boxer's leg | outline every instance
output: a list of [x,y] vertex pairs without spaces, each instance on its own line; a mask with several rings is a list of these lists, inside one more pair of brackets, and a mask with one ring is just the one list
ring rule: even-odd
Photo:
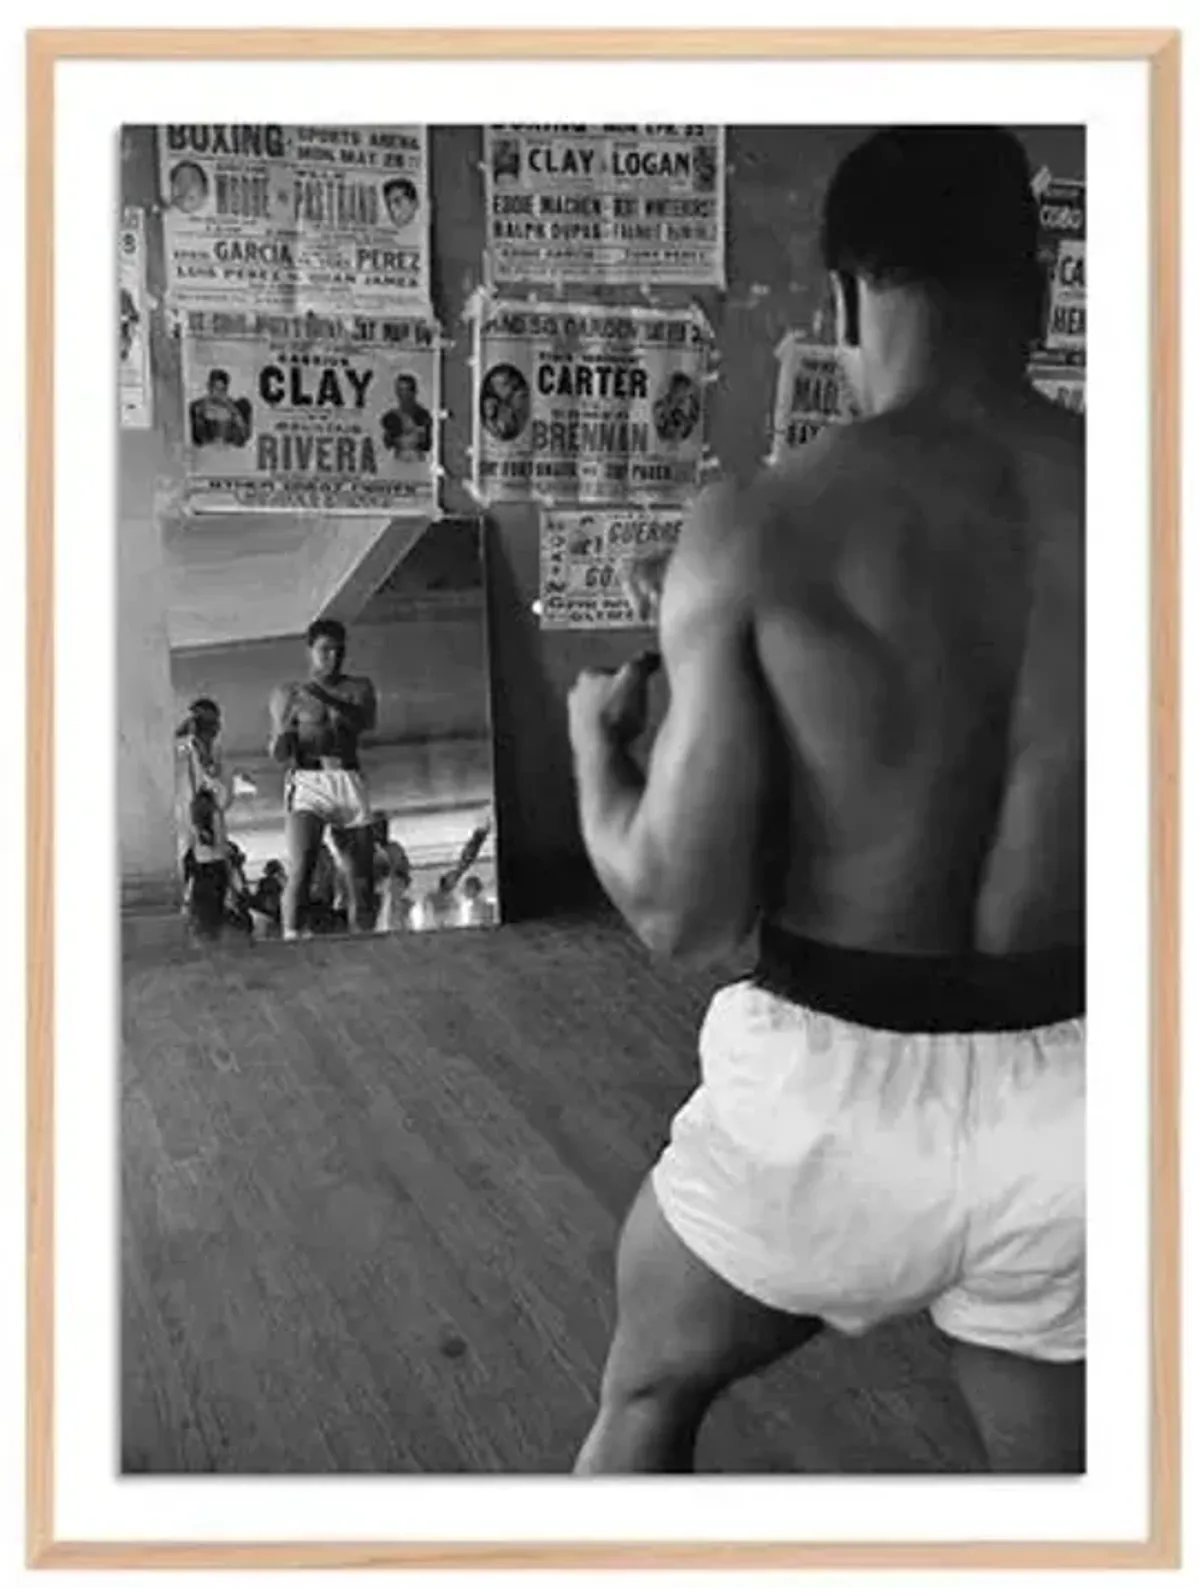
[[1048,1362],[955,1340],[951,1346],[956,1377],[975,1422],[992,1471],[1013,1473],[1079,1473],[1085,1471],[1085,1394],[1086,1370],[1084,1361],[1066,1363]]
[[346,884],[349,931],[355,932],[372,930],[376,911],[374,872],[375,838],[369,825],[331,829],[330,836],[339,867],[342,871]]
[[322,839],[324,824],[320,817],[310,812],[289,811],[285,816],[285,842],[287,858],[287,874],[281,902],[281,924],[284,937],[295,937],[307,901],[317,855]]
[[637,1196],[622,1233],[617,1260],[618,1322],[603,1377],[599,1414],[578,1457],[577,1474],[692,1471],[694,1444],[703,1418],[716,1395],[732,1382],[766,1366],[811,1340],[824,1327],[818,1319],[775,1311],[734,1290],[695,1257],[667,1224],[648,1179]]

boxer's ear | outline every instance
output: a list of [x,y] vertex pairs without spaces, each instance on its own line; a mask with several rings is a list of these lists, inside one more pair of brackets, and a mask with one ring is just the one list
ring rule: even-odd
[[859,284],[856,276],[843,271],[833,272],[831,279],[835,305],[838,344],[850,348],[858,348],[860,344],[860,307]]

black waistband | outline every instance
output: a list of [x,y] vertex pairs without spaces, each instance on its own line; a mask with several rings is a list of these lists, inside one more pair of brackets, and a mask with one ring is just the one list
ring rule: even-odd
[[918,1032],[962,1032],[1026,1030],[1084,1016],[1085,1006],[1085,954],[1082,946],[1002,956],[974,954],[959,956],[906,955],[842,948],[801,937],[766,923],[761,929],[759,959],[752,977],[756,985],[803,1006],[875,1029]]

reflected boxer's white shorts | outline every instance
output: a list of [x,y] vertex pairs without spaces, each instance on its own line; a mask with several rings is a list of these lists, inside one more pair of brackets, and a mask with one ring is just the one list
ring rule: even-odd
[[371,812],[365,780],[361,772],[342,769],[297,769],[289,771],[285,792],[285,806],[289,813],[314,815],[332,827],[349,829],[368,825],[371,820]]
[[838,1330],[855,1335],[890,1317],[928,1308],[940,1329],[965,1341],[1050,1361],[1071,1361],[1085,1356],[1085,1022],[1081,1019],[1028,1031],[967,1034],[916,1034],[879,1031],[801,1007],[745,981],[716,994],[699,1037],[702,1083],[673,1121],[671,1140],[651,1175],[657,1199],[667,1222],[695,1255],[734,1288],[778,1310],[818,1316]]

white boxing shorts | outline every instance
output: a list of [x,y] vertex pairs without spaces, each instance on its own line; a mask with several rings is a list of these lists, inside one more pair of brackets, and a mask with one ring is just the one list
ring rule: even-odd
[[340,769],[308,769],[294,768],[288,773],[285,790],[285,809],[290,814],[307,814],[318,818],[331,827],[350,829],[370,825],[371,812],[365,779],[360,771]]
[[805,1007],[747,980],[716,994],[699,1037],[702,1084],[674,1119],[670,1142],[651,1175],[662,1214],[686,1246],[729,1285],[773,1308],[820,1317],[837,1330],[856,1335],[891,1317],[928,1308],[938,1327],[963,1341],[1060,1363],[1085,1356],[1085,1023],[1082,1017],[1027,1030],[935,1033],[879,1030]]

